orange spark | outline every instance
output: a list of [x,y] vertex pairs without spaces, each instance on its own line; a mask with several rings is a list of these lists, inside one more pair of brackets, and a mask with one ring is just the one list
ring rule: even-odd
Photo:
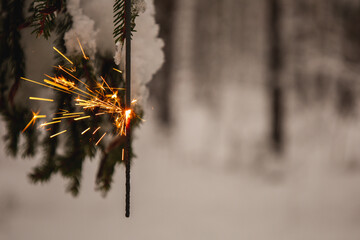
[[89,129],[90,131],[90,127],[86,129],[80,134],[82,135],[88,131]]
[[104,83],[107,85],[108,89],[111,89],[107,82],[105,80],[102,76],[100,76]]
[[80,117],[80,115],[69,115],[71,116],[66,116],[53,118],[53,120],[63,119],[70,118]]
[[46,118],[46,115],[37,115],[39,114],[39,110],[37,113],[33,112],[32,111],[33,115],[33,116],[31,120],[30,121],[22,131],[23,132],[25,132],[28,127],[32,124],[35,124],[36,119],[41,118]]
[[70,94],[70,93],[69,91],[65,91],[51,86],[44,84],[38,82],[33,80],[22,77],[20,78],[24,80],[25,80],[29,82],[30,82],[43,86],[56,90],[64,92]]
[[53,124],[60,123],[61,121],[62,120],[57,120],[59,121],[46,122],[40,125],[41,127]]
[[101,140],[103,139],[106,134],[106,131],[102,136],[96,143],[95,145],[98,145]]
[[77,40],[83,54],[83,56],[85,60],[89,60],[90,59],[86,56],[81,44],[78,38],[77,39]]
[[74,115],[81,115],[85,113],[83,112],[75,112],[73,113],[64,113],[63,116]]
[[92,117],[88,115],[88,116],[79,117],[74,119],[76,121],[88,118]]
[[67,130],[63,130],[65,131],[62,131],[50,136],[50,138],[52,138],[59,135],[64,133],[68,131]]
[[97,127],[99,128],[96,128],[94,132],[91,134],[95,134],[101,127]]
[[120,73],[122,73],[122,71],[118,69],[114,68],[112,69]]
[[52,48],[56,51],[65,59],[70,63],[73,65],[73,62],[70,60],[62,53],[55,47]]
[[[70,67],[58,65],[56,68],[63,72],[64,76],[51,76],[44,74],[48,78],[44,80],[44,84],[30,79],[22,78],[24,80],[69,94],[73,95],[75,100],[75,105],[85,112],[70,112],[66,110],[59,109],[57,115],[52,118],[52,122],[46,122],[40,125],[41,127],[61,122],[61,119],[71,118],[77,121],[80,120],[89,118],[93,115],[85,115],[87,110],[94,110],[94,117],[101,115],[108,114],[114,121],[114,125],[118,135],[126,135],[126,129],[129,125],[131,118],[135,116],[131,109],[123,109],[122,100],[119,96],[118,91],[126,90],[123,88],[111,88],[104,77],[100,76],[101,80],[94,79],[96,85],[89,84],[96,87],[96,89],[91,91],[90,86],[75,76],[76,69],[75,65]],[[23,131],[25,131],[30,125],[35,123],[35,120],[41,116],[46,117],[45,115],[40,115],[34,113],[33,117]],[[84,58],[88,60],[89,59],[84,50],[78,38],[77,40]],[[30,97],[31,100],[54,101],[53,99]],[[54,50],[58,52],[63,57],[72,64],[71,60],[54,47]],[[90,130],[90,126],[81,133],[83,134]],[[100,129],[100,126],[91,133],[94,134]],[[113,68],[113,70],[122,73],[120,69]],[[134,104],[138,101],[134,99],[130,104]],[[79,83],[83,84],[85,86],[81,86]],[[100,142],[101,138],[97,141]]]
[[53,102],[53,99],[40,98],[36,97],[29,97],[30,100],[34,100],[45,101]]

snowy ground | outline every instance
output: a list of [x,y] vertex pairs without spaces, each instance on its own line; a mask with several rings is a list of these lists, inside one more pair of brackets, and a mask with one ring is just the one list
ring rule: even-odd
[[[0,239],[12,240],[25,239],[119,239],[221,239],[280,239],[295,240],[299,239],[320,240],[359,239],[360,209],[360,173],[353,168],[357,165],[348,161],[353,171],[349,170],[342,161],[349,159],[349,153],[338,156],[347,145],[344,141],[350,142],[357,136],[351,136],[355,126],[339,128],[319,120],[327,114],[320,112],[315,120],[315,111],[290,125],[291,132],[298,138],[289,138],[289,149],[284,159],[277,159],[259,148],[248,149],[247,152],[257,152],[256,158],[249,159],[246,165],[239,165],[213,164],[205,161],[207,152],[193,154],[175,137],[162,137],[150,116],[138,134],[135,146],[138,157],[132,168],[132,214],[130,219],[124,218],[124,169],[118,169],[113,189],[105,199],[92,189],[98,160],[86,163],[84,170],[84,184],[79,197],[75,199],[64,193],[65,182],[57,176],[48,184],[35,186],[30,184],[25,176],[31,166],[35,165],[36,160],[15,160],[8,158],[1,147],[0,177]],[[255,100],[261,92],[252,91],[251,95]],[[191,124],[188,128],[196,133],[196,126]],[[239,155],[237,161],[241,163],[243,157],[245,153]],[[338,135],[348,132],[346,137]],[[243,89],[244,93],[251,91]]]

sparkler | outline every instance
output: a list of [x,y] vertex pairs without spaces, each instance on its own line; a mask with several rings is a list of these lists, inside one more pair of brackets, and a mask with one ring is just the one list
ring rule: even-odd
[[[55,66],[63,75],[50,77],[52,76],[44,75],[48,78],[40,82],[25,78],[23,80],[62,92],[68,94],[77,96],[75,106],[82,109],[83,112],[71,112],[59,109],[59,113],[52,114],[56,116],[41,124],[40,127],[44,127],[49,125],[62,123],[63,120],[84,121],[106,114],[111,117],[117,135],[122,135],[126,137],[125,146],[122,150],[122,159],[125,163],[126,169],[126,197],[125,216],[130,217],[130,158],[131,136],[131,130],[130,123],[132,118],[136,117],[131,105],[136,104],[136,100],[131,101],[130,95],[131,91],[130,87],[131,61],[131,21],[132,17],[131,10],[131,0],[125,0],[124,13],[124,21],[126,45],[126,74],[125,89],[111,88],[103,77],[101,77],[102,82],[95,81],[97,89],[92,88],[88,85],[72,74],[76,69],[73,62],[54,46],[53,49],[64,58],[69,66]],[[81,133],[84,137],[88,136],[90,131],[94,135],[102,126],[92,127],[85,128]],[[45,114],[40,116],[38,111],[37,113],[33,113],[33,117],[23,130],[23,132],[32,124],[34,124],[38,118],[46,118]],[[37,97],[30,97],[30,99],[39,101],[52,102],[52,99]],[[77,39],[84,59],[89,60],[78,38]],[[67,133],[66,129],[50,136],[51,139]],[[107,131],[94,143],[97,145],[107,136]],[[119,95],[119,91],[125,91],[125,100],[123,103]],[[113,70],[122,74],[122,70],[114,69]],[[90,113],[96,109],[95,115]]]
[[[128,112],[124,114],[130,116],[131,110],[130,112],[131,106],[131,96],[130,98],[131,92],[131,22],[132,12],[131,14],[132,6],[132,0],[125,0],[125,29],[126,51],[126,85],[125,106]],[[126,170],[125,169],[126,179],[126,184],[125,182],[126,191],[125,202],[126,200],[125,209],[125,216],[128,217],[130,216],[130,151],[129,151],[131,143],[131,130],[130,125],[128,121],[130,118],[125,117],[126,133],[126,151],[123,158],[125,162]]]
[[[95,83],[97,90],[91,90],[90,86],[76,77],[71,72],[75,71],[74,63],[59,50],[53,46],[53,49],[65,59],[71,67],[59,66],[54,67],[59,70],[63,75],[53,77],[45,74],[46,78],[41,82],[22,77],[23,80],[72,95],[76,96],[75,103],[82,111],[72,112],[65,110],[59,109],[59,112],[52,114],[50,118],[45,115],[39,115],[39,111],[33,114],[32,118],[23,130],[23,133],[25,131],[39,119],[45,119],[47,120],[40,124],[40,128],[54,124],[59,124],[64,120],[72,119],[75,121],[82,121],[105,114],[109,115],[113,121],[114,128],[117,135],[126,135],[127,130],[131,118],[136,116],[131,108],[125,107],[126,104],[119,98],[119,91],[123,91],[126,89],[120,88],[111,88],[105,79],[106,78],[100,77],[101,82],[96,81]],[[28,99],[33,100],[47,102],[53,102],[53,99],[32,96]],[[93,136],[102,126],[97,127],[92,129],[89,127],[80,134],[82,135],[91,130]],[[50,136],[50,139],[66,133],[68,130],[63,130]],[[89,60],[84,51],[84,50],[78,38],[79,45],[84,59]],[[98,145],[107,135],[106,131],[98,140],[97,138],[95,145]],[[113,70],[121,73],[123,72],[115,68]],[[97,113],[93,114],[90,113],[96,109]],[[133,100],[131,104],[135,104],[137,100]]]

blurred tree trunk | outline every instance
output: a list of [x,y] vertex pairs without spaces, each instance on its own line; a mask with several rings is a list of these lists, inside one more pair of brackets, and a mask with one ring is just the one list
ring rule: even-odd
[[343,117],[354,117],[358,112],[358,108],[357,104],[359,92],[359,88],[356,87],[359,77],[360,71],[358,70],[360,66],[360,25],[356,23],[360,22],[360,10],[359,1],[354,1],[350,2],[341,3],[335,2],[334,8],[341,20],[342,38],[341,44],[342,54],[342,59],[345,66],[347,66],[347,77],[344,73],[339,77],[337,85],[337,109],[339,114]]
[[268,58],[268,81],[270,100],[271,108],[270,106],[271,114],[270,122],[271,132],[270,136],[271,138],[271,143],[274,150],[279,153],[283,150],[284,141],[283,140],[284,133],[283,122],[284,116],[283,97],[283,90],[281,86],[281,82],[282,58],[280,29],[281,9],[281,5],[280,0],[267,0],[268,22],[268,41],[269,45]]
[[172,75],[171,77],[173,63],[172,58],[172,52],[173,42],[172,37],[174,32],[173,28],[174,22],[174,16],[176,4],[176,0],[154,0],[156,14],[155,15],[156,22],[160,25],[159,37],[164,40],[165,45],[164,46],[165,61],[161,69],[154,75],[153,79],[150,83],[149,87],[150,89],[151,97],[155,104],[155,110],[159,119],[161,124],[167,126],[171,125],[171,118],[170,101],[172,82]]

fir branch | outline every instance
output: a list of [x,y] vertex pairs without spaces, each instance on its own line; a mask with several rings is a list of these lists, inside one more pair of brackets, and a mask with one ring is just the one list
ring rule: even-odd
[[12,45],[10,49],[10,56],[14,71],[13,72],[14,82],[11,87],[10,91],[8,95],[8,99],[12,105],[15,96],[20,85],[20,77],[24,76],[25,72],[25,59],[23,50],[21,44],[21,35],[19,30],[19,26],[24,22],[23,10],[24,0],[17,0],[13,2],[14,14],[13,20],[11,22],[12,36],[11,34],[12,41]]
[[[80,189],[83,163],[87,158],[93,158],[98,150],[102,151],[103,155],[96,178],[96,188],[104,193],[109,191],[116,165],[124,163],[121,161],[124,144],[121,137],[115,137],[107,147],[104,141],[95,147],[94,141],[86,141],[82,140],[81,132],[87,127],[95,128],[97,126],[110,123],[106,117],[92,117],[88,121],[89,125],[82,121],[75,122],[70,119],[62,121],[61,124],[54,124],[41,142],[43,149],[43,158],[40,164],[35,167],[29,175],[31,181],[35,183],[49,181],[53,175],[59,173],[65,178],[69,180],[67,190],[74,195],[78,194]],[[29,109],[16,104],[10,105],[9,100],[13,99],[19,84],[19,77],[24,76],[25,72],[24,54],[20,43],[21,37],[19,30],[24,24],[24,18],[22,14],[22,10],[25,0],[0,0],[1,5],[0,26],[0,113],[7,126],[8,131],[5,137],[6,146],[10,154],[14,156],[19,152],[19,142],[22,131],[32,115]],[[55,30],[57,35],[55,42],[56,47],[62,52],[66,54],[64,35],[72,27],[72,16],[66,12],[65,0],[35,0],[32,6],[33,16],[31,20],[32,26],[35,27],[34,32],[47,38],[50,36],[51,31]],[[85,60],[80,56],[71,56],[78,67],[74,75],[78,78],[84,78],[93,91],[96,87],[96,69],[92,66],[90,61]],[[124,80],[121,75],[111,69],[115,66],[111,57],[98,57],[100,73],[108,79],[111,86],[116,87],[124,87]],[[27,129],[23,135],[25,140],[22,150],[22,157],[32,156],[36,153],[36,149],[39,145],[39,133],[34,127]],[[56,104],[56,109],[66,109],[73,112],[76,108],[73,96],[56,91],[54,99]],[[69,133],[60,137],[50,138],[50,136],[59,132],[62,128],[67,129]],[[131,128],[135,128],[140,123],[140,119],[132,119]],[[134,11],[132,18],[132,31],[134,31],[135,21],[138,11]],[[56,65],[65,65],[64,58],[58,57]],[[100,129],[92,138],[99,139],[103,133]],[[116,11],[120,11],[120,21],[116,23],[121,25],[121,10],[123,6],[119,4]],[[124,92],[119,92],[119,97],[125,102]],[[142,116],[141,110],[134,109],[137,115]],[[118,40],[123,42],[125,34],[123,31],[123,38],[119,37]],[[129,157],[133,157],[131,148]],[[97,110],[90,114],[95,115]]]
[[113,24],[114,22],[114,30],[113,34],[115,39],[115,43],[119,41],[123,44],[123,43],[125,39],[125,0],[116,0],[114,4],[114,19],[115,17]]
[[37,37],[43,35],[47,39],[49,38],[51,33],[55,28],[55,23],[56,15],[62,11],[63,7],[67,2],[64,0],[34,0],[31,5],[30,10],[33,14],[31,18],[27,20],[34,29],[31,33],[36,33]]
[[7,128],[7,132],[4,138],[6,145],[7,150],[10,155],[15,156],[17,155],[18,149],[18,145],[21,131],[24,126],[22,123],[23,122],[21,114],[25,112],[20,110],[14,107],[13,107],[11,112],[7,106],[6,105],[5,109],[2,109],[3,120],[5,121]]
[[[23,52],[21,44],[21,35],[19,30],[19,26],[24,22],[24,18],[23,11],[24,0],[12,0],[10,1],[2,0],[1,5],[0,38],[0,45],[1,49],[0,58],[0,86],[2,95],[8,94],[8,98],[10,101],[12,103],[20,83],[20,77],[24,76],[25,70],[24,52]],[[9,93],[5,93],[10,87],[11,89]],[[9,78],[12,81],[8,81]]]
[[[60,126],[58,124],[54,124],[51,128],[48,133],[45,137],[42,142],[44,155],[42,162],[38,165],[33,168],[32,172],[27,175],[33,183],[49,181],[52,175],[58,171],[58,156],[56,155],[56,151],[58,146],[59,140],[58,138],[50,138],[51,135],[56,134],[59,130]],[[65,95],[57,94],[56,98],[57,106],[61,106],[62,101],[64,101]]]
[[[23,134],[25,138],[25,142],[23,145],[23,149],[22,156],[23,158],[27,157],[31,157],[35,156],[38,144],[38,131],[35,129],[37,128],[28,128]],[[24,123],[23,119],[30,119],[28,118],[32,117],[32,113],[26,109],[25,116],[26,117],[21,118],[21,121]]]
[[[8,152],[13,156],[17,155],[19,148],[19,143],[21,132],[25,125],[24,119],[29,119],[32,115],[31,111],[26,107],[13,104],[13,100],[20,84],[20,77],[25,75],[25,68],[24,53],[21,44],[21,40],[20,27],[24,21],[23,9],[24,5],[24,0],[2,0],[0,3],[0,52],[0,112],[3,121],[5,121],[7,132],[4,138]],[[37,131],[34,128],[26,133],[24,146],[23,157],[32,156],[35,154],[37,145],[36,146]]]
[[[94,141],[83,140],[82,131],[88,127],[95,128],[100,125],[102,121],[102,117],[95,117],[96,110],[88,114],[92,115],[88,125],[83,121],[75,121],[72,119],[63,120],[60,124],[53,125],[47,136],[43,140],[45,156],[41,164],[34,168],[29,178],[34,182],[44,182],[49,180],[53,174],[59,173],[65,178],[69,180],[66,190],[75,196],[78,195],[81,184],[82,166],[86,158],[93,158],[97,150],[105,148],[101,141],[95,149]],[[94,91],[97,88],[95,70],[90,63],[80,55],[78,56],[72,56],[71,58],[75,65],[78,66],[73,74],[76,78],[84,78],[90,89]],[[72,19],[69,13],[61,14],[57,19],[57,24],[56,33],[59,35],[55,42],[58,49],[65,54],[67,51],[65,46],[64,35],[72,27]],[[55,101],[57,104],[55,109],[63,109],[72,112],[76,111],[74,96],[63,93],[64,92],[55,91],[56,96]],[[49,138],[52,135],[62,130],[60,129],[67,129],[67,133],[61,137]],[[92,135],[92,139],[99,139],[103,133],[101,130]],[[62,65],[66,64],[63,58],[59,57],[56,65]],[[53,73],[56,75],[62,75],[61,71],[57,70]],[[62,151],[66,152],[59,154]]]
[[[30,179],[33,183],[44,182],[49,181],[52,175],[58,172],[59,168],[59,163],[61,160],[56,153],[59,143],[59,138],[50,138],[50,136],[59,132],[59,125],[55,124],[49,131],[43,142],[44,157],[41,163],[37,166],[33,168],[32,172],[28,175]],[[65,8],[64,12],[57,18],[56,29],[57,38],[55,40],[55,44],[57,48],[63,52],[66,52],[64,37],[65,33],[71,28],[72,24],[72,17],[67,13]],[[57,103],[56,110],[62,107],[66,97],[66,95],[61,92],[55,92],[55,102]],[[64,61],[62,57],[57,57],[57,65],[63,65]]]
[[[125,4],[126,0],[116,0],[113,6],[114,18],[114,29],[113,36],[115,39],[115,43],[120,42],[123,44],[125,40],[126,33],[125,24]],[[131,32],[136,32],[135,27],[136,25],[135,20],[138,15],[139,17],[139,12],[144,11],[144,7],[138,7],[139,2],[143,5],[145,5],[141,1],[136,1],[132,1],[131,20]]]

